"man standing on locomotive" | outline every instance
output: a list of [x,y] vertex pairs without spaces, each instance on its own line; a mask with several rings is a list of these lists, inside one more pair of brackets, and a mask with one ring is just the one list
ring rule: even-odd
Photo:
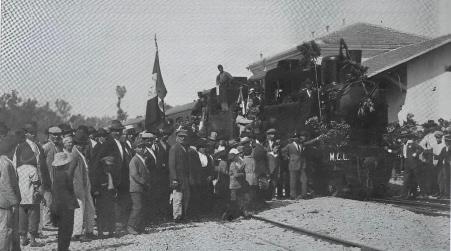
[[222,65],[218,65],[219,74],[217,76],[216,80],[216,84],[218,89],[219,97],[219,103],[220,101],[222,111],[228,111],[229,109],[228,105],[227,92],[231,85],[232,80],[233,78],[231,74],[225,71],[224,70]]

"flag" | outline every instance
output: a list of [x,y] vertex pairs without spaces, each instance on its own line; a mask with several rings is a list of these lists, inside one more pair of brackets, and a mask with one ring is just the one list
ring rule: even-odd
[[146,108],[145,127],[146,130],[155,131],[164,121],[165,116],[164,105],[164,99],[167,93],[163,80],[160,68],[158,50],[156,52],[155,58],[152,75],[152,80],[148,95],[148,99]]
[[246,113],[246,105],[243,95],[243,91],[241,86],[240,89],[239,94],[236,104],[237,102],[237,104],[242,110],[242,114],[245,115]]

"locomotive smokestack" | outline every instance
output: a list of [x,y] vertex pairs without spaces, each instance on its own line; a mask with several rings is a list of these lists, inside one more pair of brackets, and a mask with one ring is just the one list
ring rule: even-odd
[[314,34],[315,32],[316,31],[312,31],[311,34],[312,38],[315,38]]
[[345,26],[346,24],[346,19],[344,17],[342,20],[342,25]]
[[328,33],[329,32],[329,28],[330,28],[328,24],[326,27],[326,32]]

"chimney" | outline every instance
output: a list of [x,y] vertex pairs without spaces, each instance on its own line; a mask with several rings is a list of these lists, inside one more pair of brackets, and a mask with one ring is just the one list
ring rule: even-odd
[[345,26],[346,24],[346,19],[344,17],[342,20],[342,25]]
[[330,28],[328,24],[326,27],[326,32],[329,33],[329,28]]

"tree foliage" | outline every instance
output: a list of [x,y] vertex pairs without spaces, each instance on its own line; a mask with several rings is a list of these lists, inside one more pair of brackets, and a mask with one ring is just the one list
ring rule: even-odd
[[127,119],[128,115],[121,107],[121,101],[124,97],[126,93],[126,89],[125,86],[118,86],[120,85],[116,86],[116,92],[118,100],[117,103],[117,109],[118,107],[117,114],[117,119],[121,121],[125,121]]
[[72,107],[71,106],[68,102],[62,99],[57,99],[55,102],[56,111],[59,116],[64,120],[62,121],[67,121],[68,117],[69,118]]
[[93,126],[98,128],[107,126],[109,121],[113,119],[112,117],[86,117],[80,114],[71,115],[71,105],[66,101],[58,98],[55,104],[56,109],[52,109],[48,101],[42,105],[35,99],[22,99],[17,91],[14,90],[8,93],[4,93],[0,95],[0,121],[4,122],[8,127],[14,130],[22,128],[25,123],[32,121],[37,122],[38,130],[38,135],[41,140],[45,140],[45,132],[48,127],[57,125],[68,122],[75,128],[81,125]]

